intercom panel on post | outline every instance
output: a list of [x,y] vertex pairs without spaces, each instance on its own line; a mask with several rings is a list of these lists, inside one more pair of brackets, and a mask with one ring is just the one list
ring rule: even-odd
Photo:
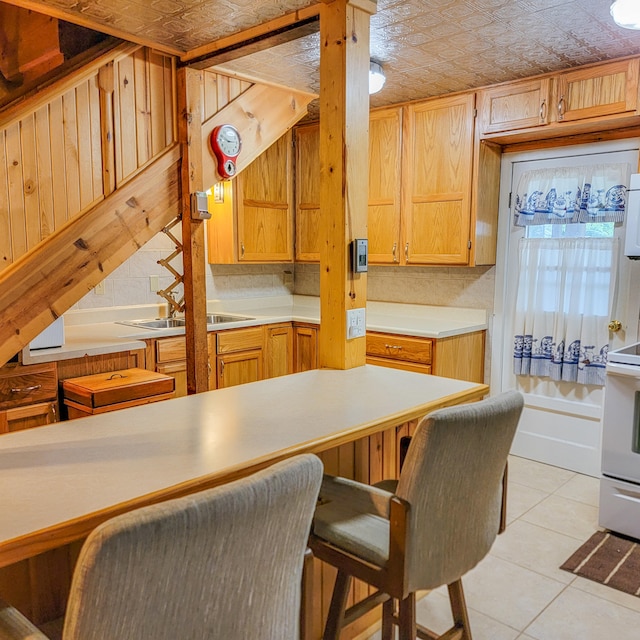
[[351,254],[352,272],[354,273],[367,272],[368,268],[368,239],[354,239],[351,243]]

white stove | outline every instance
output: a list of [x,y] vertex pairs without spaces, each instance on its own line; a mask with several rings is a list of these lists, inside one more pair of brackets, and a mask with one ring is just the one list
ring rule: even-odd
[[604,397],[602,437],[602,475],[600,487],[600,501],[599,522],[602,527],[636,538],[640,539],[640,342],[609,353]]

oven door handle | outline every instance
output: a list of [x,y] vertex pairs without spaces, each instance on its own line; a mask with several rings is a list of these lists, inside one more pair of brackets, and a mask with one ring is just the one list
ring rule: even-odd
[[614,375],[626,377],[630,377],[640,379],[640,366],[636,365],[625,364],[619,363],[613,363],[609,362],[606,367],[606,371],[607,375]]

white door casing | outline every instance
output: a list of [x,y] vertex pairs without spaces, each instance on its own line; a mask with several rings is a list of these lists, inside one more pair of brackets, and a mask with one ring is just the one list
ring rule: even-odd
[[[491,387],[493,393],[515,388],[525,394],[525,407],[512,450],[513,454],[598,477],[600,473],[601,418],[603,389],[524,376],[515,376],[512,372],[512,311],[516,296],[518,269],[518,241],[524,234],[523,228],[513,226],[513,209],[509,207],[509,193],[514,192],[521,174],[530,169],[591,164],[627,162],[631,174],[638,170],[639,138],[627,140],[525,152],[504,154],[502,159],[497,262],[493,325]],[[610,333],[610,351],[637,341],[640,310],[640,261],[632,261],[621,254],[615,310],[611,319],[620,320],[624,327],[619,333]],[[616,229],[616,235],[623,238],[624,226]]]

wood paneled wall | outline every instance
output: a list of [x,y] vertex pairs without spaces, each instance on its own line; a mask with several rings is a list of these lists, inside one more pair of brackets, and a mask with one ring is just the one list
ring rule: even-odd
[[173,59],[145,48],[141,48],[133,54],[116,61],[114,72],[114,107],[116,158],[116,183],[120,184],[173,143],[176,138],[175,127],[175,77]]
[[[0,128],[0,271],[79,213],[88,209],[104,198],[103,169],[103,146],[115,144],[116,187],[137,173],[140,168],[158,156],[175,142],[175,71],[173,58],[140,48],[114,59],[115,84],[113,94],[112,122],[104,123],[98,79],[99,67],[79,73],[77,83],[71,85],[67,79],[46,89],[46,101],[40,95],[32,109],[26,103],[24,112]],[[113,131],[113,141],[102,131]]]
[[203,72],[202,93],[202,121],[203,123],[236,98],[253,85],[252,83],[214,73],[205,69]]

